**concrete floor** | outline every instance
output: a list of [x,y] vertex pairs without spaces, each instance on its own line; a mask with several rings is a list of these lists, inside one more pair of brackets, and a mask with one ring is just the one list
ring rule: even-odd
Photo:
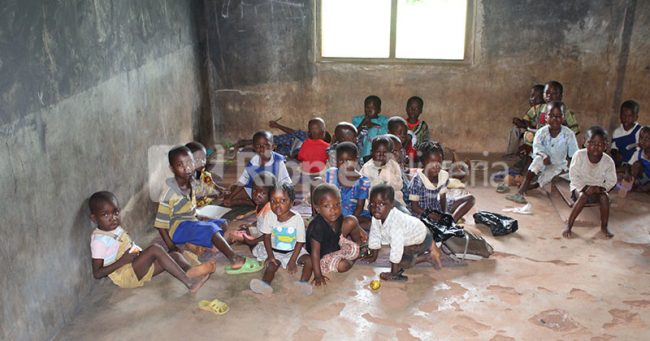
[[[568,215],[568,208],[559,206],[539,189],[528,194],[535,214],[528,216],[516,216],[521,227],[516,233],[498,238],[492,237],[486,228],[479,228],[497,252],[488,260],[469,261],[466,267],[443,268],[440,272],[426,266],[410,270],[408,283],[385,283],[376,293],[370,290],[367,284],[386,268],[358,264],[347,274],[333,274],[327,287],[315,289],[312,296],[304,296],[292,291],[292,277],[282,270],[273,285],[277,290],[271,298],[260,297],[248,290],[248,282],[261,274],[234,276],[223,274],[223,263],[198,294],[192,296],[168,274],[160,275],[144,287],[133,290],[120,290],[106,279],[94,291],[75,319],[55,339],[130,340],[153,338],[160,340],[228,339],[232,340],[267,339],[348,340],[352,339],[377,340],[439,340],[646,340],[650,337],[650,195],[634,193],[623,200],[615,196],[609,226],[615,236],[611,241],[598,238],[599,226],[594,212],[585,212],[574,229],[577,237],[571,240],[561,239],[562,217]],[[497,212],[513,204],[489,187],[473,187],[478,209]],[[218,298],[230,304],[230,312],[220,317],[197,308],[198,300]],[[473,221],[470,216],[467,225],[471,228]]]

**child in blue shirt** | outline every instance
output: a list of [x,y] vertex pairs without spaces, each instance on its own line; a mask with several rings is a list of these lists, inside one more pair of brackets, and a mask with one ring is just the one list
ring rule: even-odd
[[641,125],[637,122],[640,108],[639,104],[631,99],[622,103],[620,110],[620,119],[621,125],[615,129],[612,136],[611,155],[617,167],[619,167],[624,163],[629,162],[635,152],[639,138],[639,133],[641,129]]
[[375,136],[386,134],[388,132],[387,128],[388,118],[384,116],[379,115],[381,112],[381,100],[378,96],[370,95],[364,101],[364,108],[365,114],[363,115],[354,116],[351,123],[357,128],[358,134],[359,158],[364,162],[371,158],[371,142]]

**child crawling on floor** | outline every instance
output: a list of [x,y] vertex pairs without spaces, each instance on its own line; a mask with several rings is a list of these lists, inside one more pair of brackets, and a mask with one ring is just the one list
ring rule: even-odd
[[93,276],[97,279],[108,277],[118,286],[124,288],[132,288],[141,287],[153,277],[163,272],[168,272],[184,284],[194,294],[207,280],[210,274],[215,271],[216,265],[214,261],[191,267],[179,251],[167,253],[161,246],[154,244],[143,250],[133,242],[127,232],[121,227],[120,214],[120,209],[117,199],[113,193],[104,191],[93,193],[89,200],[90,218],[98,227],[91,234],[91,251]]
[[[328,279],[325,275],[331,272],[337,272],[341,273],[350,270],[355,261],[359,256],[359,245],[367,241],[367,234],[360,227],[356,217],[352,215],[342,216],[341,195],[337,187],[331,184],[320,184],[314,190],[312,196],[312,204],[315,208],[317,214],[308,226],[306,248],[310,255],[313,266],[314,278],[312,282],[315,286],[325,285]],[[352,237],[350,241],[347,236]]]

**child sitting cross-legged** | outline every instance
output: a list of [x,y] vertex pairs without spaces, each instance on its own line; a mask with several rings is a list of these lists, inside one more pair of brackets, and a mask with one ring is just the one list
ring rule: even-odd
[[126,231],[121,227],[120,214],[120,209],[117,199],[113,193],[104,191],[94,193],[89,200],[90,218],[97,226],[91,236],[91,251],[93,276],[98,279],[108,276],[117,286],[124,288],[134,288],[142,286],[153,277],[163,272],[168,272],[183,283],[191,292],[195,292],[205,283],[210,273],[215,272],[216,262],[207,262],[192,268],[179,252],[168,253],[158,245],[152,245],[143,250],[134,243]]
[[[475,204],[475,198],[470,193],[457,198],[448,198],[447,195],[449,181],[450,177],[448,172],[442,169],[443,151],[442,146],[434,142],[428,141],[421,144],[418,150],[424,169],[418,169],[409,186],[409,198],[411,202],[411,209],[414,214],[420,215],[427,211],[437,210],[444,213],[449,212],[457,223]],[[438,220],[439,218],[436,213],[430,213],[432,219]]]
[[296,284],[297,288],[305,294],[311,294],[312,288],[308,282],[311,276],[312,269],[309,255],[303,247],[306,240],[306,233],[303,219],[299,214],[291,209],[295,198],[294,187],[288,183],[279,183],[271,193],[270,198],[271,211],[266,216],[260,230],[263,234],[263,243],[258,244],[252,251],[259,261],[264,261],[265,267],[262,279],[254,279],[250,281],[250,287],[253,292],[269,296],[273,291],[271,284],[279,267],[287,269],[290,274],[296,273],[298,264],[303,266],[301,278]]
[[195,169],[193,157],[190,149],[184,146],[179,146],[169,150],[168,157],[171,170],[174,176],[166,180],[159,203],[158,210],[154,224],[170,252],[178,251],[177,244],[189,243],[207,248],[214,246],[225,255],[232,264],[225,269],[229,273],[236,273],[255,272],[261,270],[261,266],[257,261],[237,255],[223,237],[222,227],[226,224],[225,220],[219,219],[209,219],[205,217],[198,216],[196,210],[196,185],[193,175]]
[[[543,186],[551,182],[553,178],[567,170],[567,158],[571,158],[578,149],[576,138],[574,133],[571,129],[561,124],[564,120],[564,105],[560,102],[551,102],[547,104],[548,112],[546,119],[547,125],[538,130],[535,134],[533,142],[533,160],[529,167],[529,170],[524,180],[516,194],[506,196],[506,199],[519,203],[527,203],[524,193],[530,189]],[[537,177],[537,184],[531,184],[533,177]]]
[[331,167],[324,173],[324,182],[334,185],[340,190],[340,194],[342,198],[342,212],[343,216],[354,215],[362,226],[369,227],[370,221],[370,213],[365,208],[370,188],[370,180],[366,177],[360,174],[356,169],[358,162],[358,150],[356,145],[350,142],[343,142],[338,144],[336,151],[336,167]]
[[[342,215],[341,198],[339,191],[336,187],[330,184],[322,184],[316,187],[312,195],[312,203],[318,213],[310,223],[307,232],[307,240],[306,249],[310,253],[314,276],[313,283],[317,286],[324,285],[329,278],[324,275],[332,272],[345,272],[350,270],[355,261],[359,256],[359,244],[367,242],[367,234],[360,227],[356,218],[350,215],[346,216]],[[349,235],[354,241],[347,239]]]
[[365,163],[360,172],[370,180],[372,186],[380,184],[387,184],[394,188],[395,192],[395,199],[403,209],[405,205],[402,191],[403,183],[401,169],[400,165],[392,158],[393,150],[393,143],[389,136],[385,135],[381,135],[374,138],[372,142],[372,148],[371,150],[372,160]]
[[285,164],[285,157],[277,153],[273,152],[273,135],[267,131],[258,131],[253,136],[253,147],[256,153],[247,164],[236,184],[231,187],[231,193],[224,198],[224,206],[230,207],[237,205],[253,205],[251,200],[253,181],[255,175],[263,171],[267,171],[275,175],[278,181],[291,183],[292,182]]
[[594,126],[589,129],[586,134],[586,143],[587,147],[576,152],[571,161],[569,172],[571,181],[570,186],[572,197],[575,202],[569,216],[566,228],[563,232],[563,235],[566,239],[572,237],[572,227],[577,217],[587,203],[599,203],[600,207],[601,225],[601,231],[606,238],[613,237],[608,228],[609,209],[610,205],[608,193],[616,184],[617,178],[616,173],[615,164],[611,157],[603,152],[607,149],[607,134],[604,129],[598,126]]
[[371,251],[367,261],[371,263],[376,261],[379,249],[384,245],[390,245],[390,255],[391,271],[381,273],[380,278],[384,280],[397,281],[406,281],[407,277],[402,274],[405,268],[409,268],[420,262],[429,262],[441,268],[441,253],[433,240],[433,235],[420,219],[404,213],[394,207],[394,199],[395,191],[390,185],[380,184],[371,189],[369,206],[372,216],[372,221],[368,241],[368,247]]

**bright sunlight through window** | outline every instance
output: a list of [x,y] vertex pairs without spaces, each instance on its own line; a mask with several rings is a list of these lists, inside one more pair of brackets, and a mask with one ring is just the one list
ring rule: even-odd
[[321,55],[325,58],[401,59],[434,60],[463,60],[465,56],[465,47],[468,0],[321,0]]

